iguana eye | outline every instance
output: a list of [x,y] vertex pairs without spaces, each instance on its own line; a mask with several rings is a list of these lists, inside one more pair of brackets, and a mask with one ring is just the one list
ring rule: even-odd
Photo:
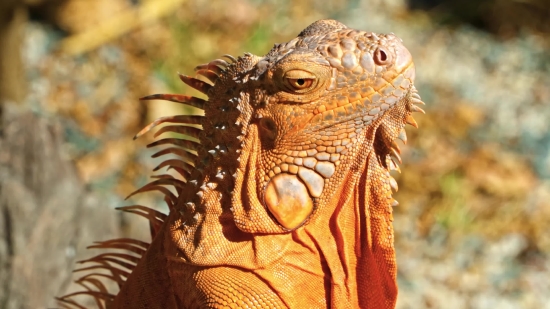
[[316,76],[310,72],[301,70],[295,70],[297,69],[288,71],[284,75],[284,83],[288,90],[294,92],[303,93],[308,91],[315,87],[318,81]]
[[299,90],[310,88],[314,81],[313,79],[300,78],[298,79],[288,78],[287,81],[294,89]]

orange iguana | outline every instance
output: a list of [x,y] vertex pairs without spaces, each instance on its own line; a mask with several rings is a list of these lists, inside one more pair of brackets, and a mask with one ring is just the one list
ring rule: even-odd
[[405,124],[417,125],[410,113],[423,110],[415,104],[423,104],[413,84],[415,72],[412,56],[394,34],[378,34],[351,29],[334,20],[321,20],[312,24],[291,41],[276,45],[267,55],[260,57],[248,53],[236,59],[226,55],[228,61],[218,59],[195,69],[203,80],[181,75],[182,81],[207,95],[208,101],[188,96],[160,94],[142,98],[146,100],[162,99],[201,108],[205,116],[178,115],[160,118],[138,133],[136,137],[161,124],[171,123],[159,129],[155,136],[170,132],[185,135],[192,138],[166,138],[155,141],[149,147],[169,145],[152,156],[169,155],[155,170],[167,167],[178,172],[178,177],[167,174],[156,176],[156,180],[133,193],[156,190],[163,193],[170,210],[166,215],[143,206],[121,207],[125,211],[141,214],[150,221],[152,240],[150,244],[130,239],[117,239],[98,243],[95,248],[124,249],[138,254],[106,253],[87,260],[97,264],[86,269],[105,268],[121,288],[117,295],[109,293],[96,275],[84,276],[79,282],[88,290],[59,298],[62,304],[79,307],[72,297],[84,294],[92,295],[102,308],[394,308],[397,295],[395,255],[393,244],[392,209],[397,203],[392,197],[392,187],[397,191],[396,181],[389,175],[390,170],[398,170],[399,149],[394,141],[399,138],[406,143]]

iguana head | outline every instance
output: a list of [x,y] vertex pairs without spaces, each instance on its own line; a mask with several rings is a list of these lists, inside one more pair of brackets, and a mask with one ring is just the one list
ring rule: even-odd
[[[341,194],[365,173],[367,156],[371,155],[386,173],[374,175],[384,184],[396,184],[387,171],[397,168],[399,148],[393,142],[398,138],[407,141],[403,129],[406,123],[415,124],[410,112],[422,110],[412,103],[422,103],[413,85],[415,73],[412,57],[399,38],[392,34],[378,34],[351,29],[333,19],[314,22],[290,42],[275,45],[267,55],[260,57],[248,53],[236,59],[228,55],[229,62],[219,59],[197,67],[198,78],[180,76],[184,82],[208,95],[208,101],[186,96],[170,95],[153,95],[144,99],[165,99],[204,108],[204,116],[179,116],[162,118],[146,128],[140,134],[163,122],[176,122],[182,125],[164,127],[156,135],[166,132],[185,133],[193,138],[179,139],[171,138],[154,142],[151,146],[170,143],[184,148],[169,148],[156,155],[178,154],[182,160],[168,160],[159,167],[170,166],[182,175],[183,181],[163,178],[146,190],[170,183],[178,188],[179,198],[165,190],[169,204],[176,210],[184,229],[195,229],[209,213],[223,217],[222,223],[237,226],[241,231],[249,233],[285,233],[296,229],[317,218],[319,213],[330,213],[335,211],[335,195]],[[383,190],[388,205],[395,203],[390,194]]]

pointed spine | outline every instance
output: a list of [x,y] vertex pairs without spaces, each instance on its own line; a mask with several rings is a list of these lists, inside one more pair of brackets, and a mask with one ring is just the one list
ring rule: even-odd
[[219,76],[216,72],[206,69],[200,69],[196,70],[196,77],[198,77],[202,76],[208,79],[210,82],[215,83],[219,77]]
[[157,119],[145,127],[139,132],[134,136],[134,140],[138,138],[157,126],[164,123],[179,123],[183,125],[202,125],[203,116],[193,115],[178,115],[172,116],[161,117]]
[[202,99],[191,96],[172,94],[156,94],[139,98],[143,101],[154,100],[163,100],[178,103],[189,105],[200,109],[204,109],[204,106],[207,101]]
[[161,135],[161,134],[169,132],[176,133],[189,136],[195,138],[195,139],[199,139],[199,135],[202,130],[198,128],[178,125],[172,125],[168,126],[165,126],[161,128],[156,132],[154,136],[155,138]]
[[151,143],[147,145],[147,148],[149,148],[161,145],[170,144],[174,145],[179,146],[185,149],[196,152],[198,151],[198,142],[193,141],[174,138],[166,138]]
[[180,74],[179,73],[179,78],[186,84],[195,89],[203,93],[204,94],[208,94],[209,91],[212,87],[212,85],[208,84],[207,83],[192,77]]
[[182,158],[185,162],[191,165],[194,165],[195,159],[197,157],[192,157],[189,152],[180,148],[175,147],[171,147],[159,151],[152,155],[152,158],[156,158],[165,155],[169,154],[173,154],[178,156]]

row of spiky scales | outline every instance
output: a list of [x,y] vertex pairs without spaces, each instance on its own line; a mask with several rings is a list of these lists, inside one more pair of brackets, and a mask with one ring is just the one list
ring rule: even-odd
[[[170,212],[175,211],[178,201],[178,197],[182,195],[183,184],[188,181],[196,181],[190,179],[193,170],[200,171],[196,168],[200,144],[199,142],[204,116],[198,115],[174,115],[159,118],[148,125],[135,135],[134,140],[160,125],[167,124],[178,124],[162,126],[155,134],[155,138],[164,133],[177,133],[185,136],[181,138],[166,138],[155,141],[147,145],[148,148],[165,145],[171,146],[152,154],[153,158],[176,155],[178,159],[170,158],[165,160],[153,169],[157,171],[166,168],[176,171],[180,177],[175,177],[168,173],[151,176],[156,179],[130,194],[126,199],[136,194],[151,191],[157,191],[162,193]],[[73,272],[82,272],[97,271],[81,277],[74,282],[83,287],[83,291],[76,292],[57,298],[61,306],[68,308],[85,308],[74,300],[75,296],[85,295],[93,297],[99,308],[107,308],[116,295],[108,291],[106,285],[98,278],[106,278],[111,280],[121,287],[148,248],[149,243],[129,238],[120,238],[106,241],[102,241],[88,247],[90,249],[107,249],[124,250],[137,255],[118,252],[112,252],[100,254],[88,259],[76,263],[94,265],[77,269]],[[135,214],[145,218],[149,221],[150,227],[151,239],[155,238],[165,220],[167,215],[149,207],[141,205],[133,205],[116,208],[122,211]],[[197,97],[174,94],[157,94],[144,97],[139,100],[163,100],[183,104],[203,110],[207,101]],[[196,74],[214,83],[222,72],[230,65],[226,60],[218,59],[206,64],[200,65],[195,68]],[[179,74],[180,78],[183,82],[206,95],[212,85],[199,79]],[[233,63],[236,59],[229,55],[224,56]],[[194,207],[193,203],[187,203],[186,207]],[[209,164],[203,160],[201,165]],[[108,273],[100,272],[107,269]],[[217,147],[222,152],[226,150]]]

